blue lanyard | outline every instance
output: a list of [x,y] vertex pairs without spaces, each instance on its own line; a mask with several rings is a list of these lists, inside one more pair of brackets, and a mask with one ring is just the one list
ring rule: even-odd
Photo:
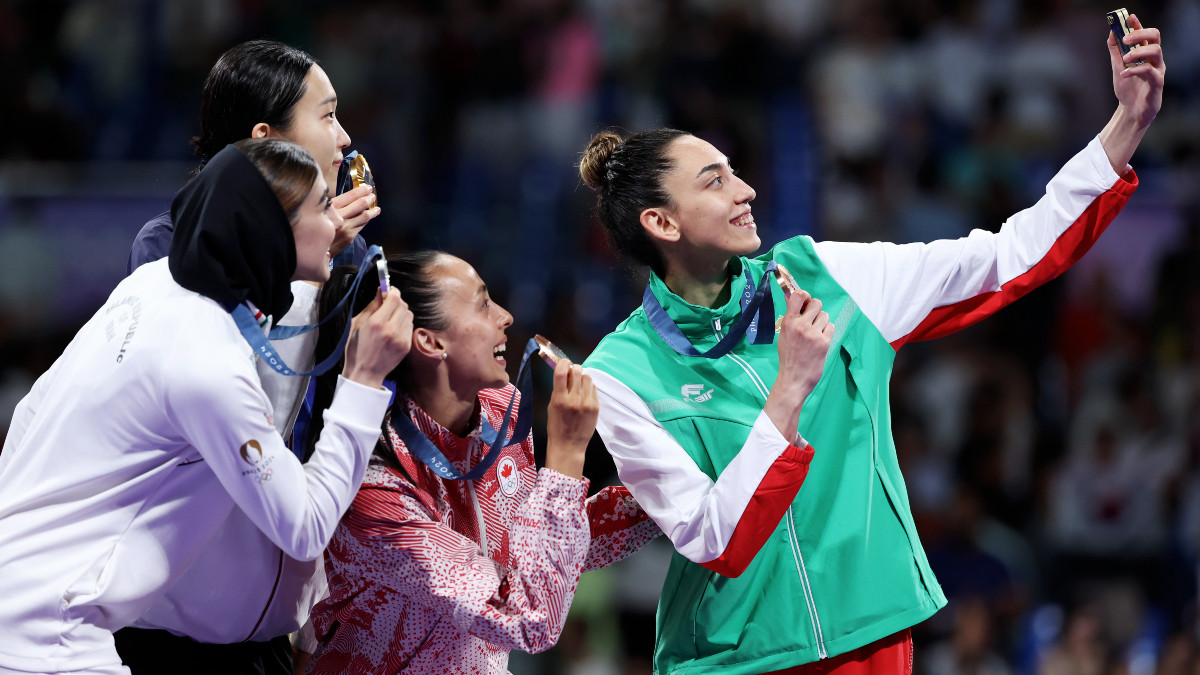
[[342,352],[350,331],[351,321],[347,320],[345,329],[336,347],[331,354],[311,370],[304,372],[295,371],[288,366],[270,344],[269,340],[282,340],[297,336],[316,328],[338,314],[349,298],[355,297],[360,283],[367,268],[374,269],[369,263],[374,257],[384,255],[380,246],[372,245],[368,249],[354,281],[346,294],[322,321],[315,324],[300,326],[278,326],[272,329],[268,336],[264,334],[247,303],[240,303],[231,310],[231,315],[244,338],[262,360],[279,373],[289,376],[298,376],[321,375],[334,366],[343,356]]
[[756,289],[748,265],[744,265],[745,285],[741,297],[741,315],[714,347],[704,352],[699,352],[684,335],[679,327],[671,318],[653,293],[648,283],[644,292],[642,306],[652,326],[663,341],[681,355],[715,359],[727,354],[743,336],[753,344],[770,344],[774,339],[774,331],[769,329],[759,333],[758,328],[761,324],[773,328],[774,320],[774,304],[769,282],[777,265],[776,261],[770,261]]
[[[517,378],[518,385],[509,401],[501,428],[498,432],[492,427],[482,409],[480,413],[481,439],[490,449],[475,467],[465,474],[458,472],[450,462],[416,426],[408,416],[402,405],[394,407],[392,419],[396,431],[409,451],[445,480],[475,480],[483,476],[496,460],[503,448],[524,441],[530,432],[532,425],[532,398],[531,373],[528,367],[531,355],[539,349],[535,340],[530,339],[523,355]],[[517,391],[521,393],[521,402],[511,439],[506,438]]]

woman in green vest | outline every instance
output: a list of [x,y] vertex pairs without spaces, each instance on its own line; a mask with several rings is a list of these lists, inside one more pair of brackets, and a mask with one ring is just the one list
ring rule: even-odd
[[[1109,49],[1118,108],[1105,128],[1050,181],[1043,199],[1009,218],[997,234],[977,230],[962,239],[903,245],[818,242],[799,236],[749,258],[761,246],[750,207],[756,192],[734,174],[725,155],[702,139],[672,129],[647,130],[624,139],[607,131],[589,143],[579,167],[584,181],[597,192],[596,212],[617,248],[652,270],[641,307],[604,339],[585,362],[601,396],[600,431],[624,483],[672,541],[676,549],[660,599],[654,661],[657,674],[812,672],[807,664],[820,661],[821,672],[912,672],[910,629],[947,603],[918,539],[890,430],[889,380],[896,350],[908,342],[946,335],[988,316],[1066,269],[1087,251],[1138,186],[1128,162],[1161,104],[1164,70],[1159,33],[1134,21],[1126,44],[1146,43],[1123,57],[1110,34]],[[772,278],[781,264],[802,289],[787,297]]]

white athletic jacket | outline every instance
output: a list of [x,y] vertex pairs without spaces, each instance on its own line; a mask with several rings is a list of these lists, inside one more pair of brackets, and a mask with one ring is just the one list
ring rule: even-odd
[[[341,380],[316,454],[302,466],[274,429],[274,411],[260,383],[252,351],[225,310],[212,300],[177,286],[163,260],[143,266],[123,281],[17,407],[0,461],[0,664],[0,669],[45,673],[88,669],[121,672],[110,632],[141,617],[201,556],[236,507],[286,555],[301,560],[319,557],[360,483],[389,399],[389,393]],[[237,579],[246,560],[232,555],[226,562],[226,580]],[[211,592],[226,581],[213,578]]]
[[[188,571],[131,625],[141,628],[162,629],[203,642],[225,644],[249,640],[264,641],[296,631],[306,622],[311,609],[325,594],[327,585],[321,558],[301,561],[285,554],[241,509],[233,509],[209,545]],[[263,388],[275,412],[274,425],[284,439],[290,436],[310,378],[279,375],[260,359],[256,364]],[[290,286],[294,297],[292,307],[278,323],[282,325],[304,325],[317,321],[318,287],[296,281]],[[296,371],[312,368],[317,330],[286,340],[270,343]],[[239,574],[230,577],[227,572],[228,560],[239,559]]]

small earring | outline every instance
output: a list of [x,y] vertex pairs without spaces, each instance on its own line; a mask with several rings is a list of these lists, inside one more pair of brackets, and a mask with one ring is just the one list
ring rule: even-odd
[[442,360],[446,360],[448,357],[448,356],[447,352],[443,351],[441,355]]

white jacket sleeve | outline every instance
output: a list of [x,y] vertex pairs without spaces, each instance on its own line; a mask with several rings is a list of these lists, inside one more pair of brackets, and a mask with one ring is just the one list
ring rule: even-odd
[[304,465],[291,453],[274,427],[270,407],[249,359],[214,363],[177,354],[178,371],[164,382],[166,412],[184,438],[195,447],[239,507],[286,554],[298,560],[313,560],[322,552],[361,483],[390,395],[387,390],[367,387],[339,378],[334,400],[325,414],[325,426],[313,457]]
[[1137,188],[1137,175],[1130,170],[1124,177],[1115,174],[1097,137],[1063,166],[1047,186],[1045,195],[1034,205],[1011,216],[995,234],[978,229],[961,239],[899,245],[882,242],[866,244],[823,241],[814,246],[823,263],[888,341],[897,348],[906,342],[939,337],[959,330],[989,316],[1044,283],[1061,274],[1088,251]]
[[763,412],[757,417],[743,447],[715,481],[702,471],[680,443],[655,419],[646,404],[631,389],[607,373],[592,368],[586,369],[598,389],[600,409],[597,429],[616,465],[621,482],[685,557],[725,576],[738,576],[751,561],[795,497],[806,475],[814,450],[802,439],[792,446]]
[[37,414],[46,395],[48,389],[56,376],[60,364],[66,360],[75,343],[73,340],[45,373],[38,377],[28,394],[20,400],[15,408],[3,445],[11,450],[19,446],[34,418]]

